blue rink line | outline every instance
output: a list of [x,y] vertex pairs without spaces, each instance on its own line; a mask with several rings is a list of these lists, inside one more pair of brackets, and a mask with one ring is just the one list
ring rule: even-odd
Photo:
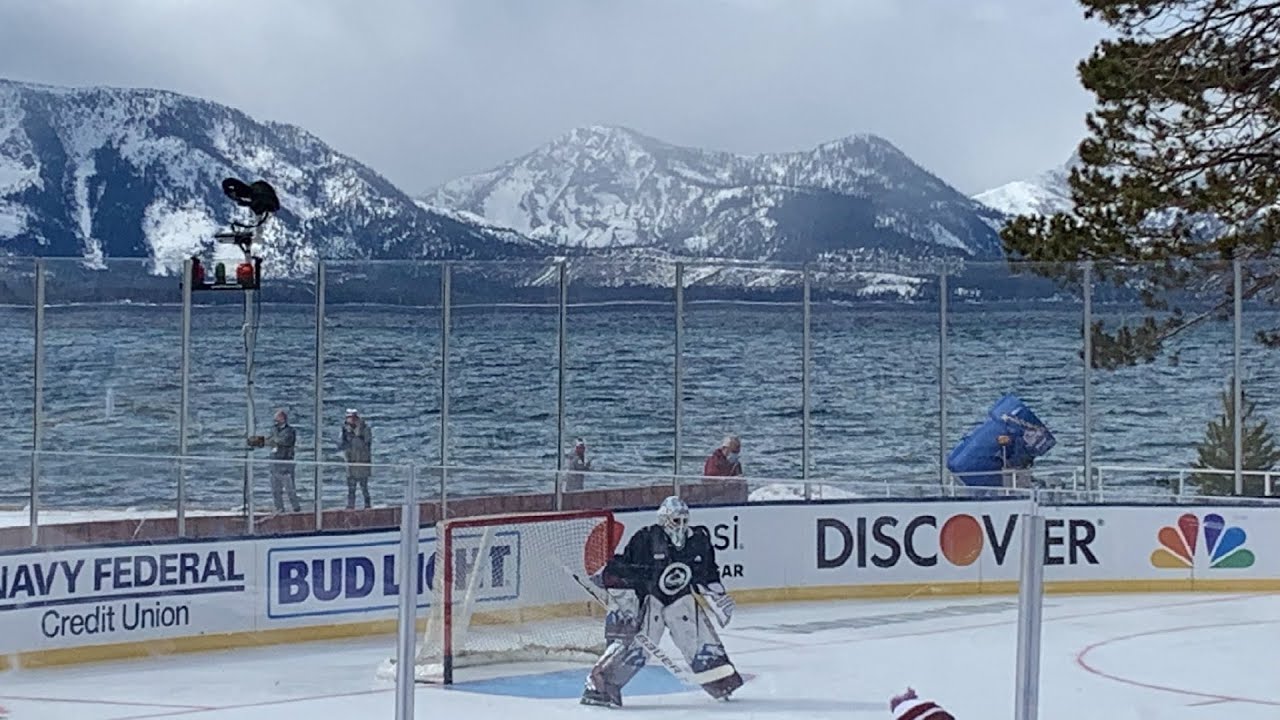
[[[542,699],[576,699],[581,697],[588,669],[584,668],[453,683],[453,689],[485,694]],[[693,691],[662,667],[645,666],[624,688],[624,696],[646,696],[670,694]]]

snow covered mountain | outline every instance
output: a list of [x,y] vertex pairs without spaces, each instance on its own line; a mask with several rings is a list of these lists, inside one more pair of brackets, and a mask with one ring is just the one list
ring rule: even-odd
[[827,254],[853,251],[991,259],[1000,256],[997,229],[1003,220],[1001,214],[965,196],[916,164],[888,141],[873,135],[855,135],[824,144],[810,151],[747,156],[670,145],[626,128],[594,126],[574,130],[548,144],[492,170],[446,183],[421,197],[424,204],[466,212],[561,247],[593,249],[646,247],[686,255],[759,260],[805,261]]
[[[1069,177],[1072,169],[1083,164],[1078,155],[1074,153],[1065,164],[1044,172],[1029,180],[1015,181],[975,195],[973,199],[1009,215],[1037,215],[1046,216],[1061,212],[1072,212],[1075,206],[1071,196]],[[1229,230],[1229,225],[1220,218],[1208,213],[1191,213],[1175,208],[1150,211],[1142,226],[1156,232],[1166,232],[1179,222],[1190,228],[1190,237],[1197,242],[1209,243]]]
[[1022,215],[1049,215],[1072,210],[1074,206],[1068,181],[1071,170],[1081,162],[1077,154],[1073,154],[1067,162],[1027,180],[1014,181],[974,196],[974,200],[1011,216]]
[[491,258],[544,256],[547,248],[517,234],[483,227],[423,208],[381,176],[297,127],[255,120],[232,108],[164,91],[101,88],[69,89],[0,80],[0,255],[83,256],[92,267],[110,258],[150,258],[156,272],[173,271],[187,255],[210,249],[213,235],[243,213],[220,192],[222,178],[265,179],[277,189],[283,207],[266,231],[262,252],[267,275],[287,275],[302,271],[316,258]]
[[[801,291],[800,262],[810,262],[817,295],[875,299],[927,299],[934,262],[997,259],[1000,253],[996,230],[1005,216],[957,193],[879,137],[853,136],[801,153],[746,156],[679,148],[618,128],[586,128],[483,176],[457,181],[416,202],[373,171],[295,126],[259,121],[226,106],[165,91],[103,88],[69,89],[0,80],[0,256],[82,257],[75,270],[64,264],[61,299],[91,301],[113,297],[103,288],[124,287],[130,300],[173,300],[170,276],[187,255],[211,253],[214,234],[245,215],[220,192],[222,178],[265,179],[275,187],[283,205],[260,247],[267,277],[308,276],[316,259],[402,259],[505,260],[460,273],[453,290],[478,299],[544,299],[561,260],[567,263],[575,297],[670,296],[676,262],[685,262],[685,278],[693,295],[776,297]],[[329,292],[336,301],[433,302],[439,297],[438,269],[383,264],[371,275],[352,268],[330,281]],[[112,258],[143,258],[152,276],[142,283],[136,272],[100,273]],[[274,286],[272,300],[306,299],[306,283]],[[789,262],[789,267],[749,267],[745,261]]]

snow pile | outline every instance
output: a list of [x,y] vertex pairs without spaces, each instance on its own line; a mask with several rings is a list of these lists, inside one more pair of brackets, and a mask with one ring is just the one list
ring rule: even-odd
[[[156,510],[119,509],[115,510],[62,510],[50,509],[39,512],[39,522],[42,527],[60,525],[72,525],[96,522],[123,520],[149,520],[172,519],[176,517],[175,509]],[[0,507],[0,527],[25,527],[29,525],[29,508],[13,509]],[[231,511],[206,511],[189,509],[186,513],[187,517],[207,516],[226,516]]]
[[[748,500],[752,502],[805,501],[804,483],[789,484],[776,483],[762,486],[754,489],[749,493]],[[827,499],[853,499],[867,496],[838,486],[810,483],[810,499],[816,500]]]

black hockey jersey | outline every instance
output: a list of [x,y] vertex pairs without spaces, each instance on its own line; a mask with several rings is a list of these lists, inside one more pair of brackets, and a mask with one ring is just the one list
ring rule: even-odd
[[693,591],[694,586],[719,582],[720,575],[709,530],[704,526],[691,526],[684,545],[680,548],[674,547],[662,526],[654,523],[637,531],[627,544],[622,553],[614,556],[607,564],[603,572],[603,580],[606,587],[634,589],[641,600],[650,595],[656,596],[665,606]]

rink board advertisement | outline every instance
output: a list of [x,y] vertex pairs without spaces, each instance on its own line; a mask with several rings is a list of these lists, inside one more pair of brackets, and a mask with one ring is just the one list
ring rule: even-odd
[[0,555],[0,652],[136,642],[200,634],[243,631],[255,621],[256,607],[258,545],[247,541],[145,545]]
[[[811,596],[903,596],[926,584],[938,592],[1008,592],[1019,577],[1023,538],[1022,516],[1030,504],[1019,501],[870,502],[695,508],[695,521],[721,532],[716,555],[728,588],[748,591],[749,599],[805,598],[805,590],[835,588],[839,592],[807,594]],[[1280,514],[1280,507],[1074,505],[1039,509],[1045,520],[1045,580],[1057,589],[1109,591],[1168,590],[1234,587],[1245,591],[1269,583],[1280,586],[1280,549]],[[650,522],[649,513],[618,515],[629,524]]]
[[[400,585],[397,531],[384,531],[8,553],[0,555],[0,654],[39,660],[43,651],[63,652],[59,663],[111,656],[87,649],[119,646],[118,656],[139,655],[139,648],[164,639],[166,649],[229,647],[390,631],[395,618]],[[692,509],[692,523],[708,526],[725,586],[742,602],[1015,592],[1022,552],[1025,501],[851,501],[843,502],[757,504]],[[1045,518],[1045,578],[1051,591],[1280,590],[1280,507],[1074,505],[1040,508]],[[564,547],[554,554],[547,551],[553,532],[506,524],[483,536],[479,529],[458,529],[454,540],[455,602],[469,592],[478,613],[546,606],[589,608],[591,602],[564,569],[582,570],[586,548]],[[435,577],[435,528],[423,527],[414,576],[420,619],[431,606]],[[653,509],[614,513],[622,528],[618,552],[637,529],[654,522]]]
[[[352,616],[394,612],[398,602],[400,583],[398,534],[378,534],[355,537],[313,537],[279,540],[265,550],[263,584],[266,620],[277,621],[305,618]],[[434,532],[419,535],[419,553],[415,559],[415,587],[419,608],[426,607],[434,568]]]
[[[262,548],[261,604],[264,610],[263,624],[274,627],[395,618],[399,592],[399,533],[346,535],[276,539]],[[560,567],[538,562],[538,532],[516,525],[495,527],[486,539],[482,529],[464,529],[453,532],[455,598],[460,602],[469,591],[478,611],[495,611],[523,606],[522,600],[533,597],[547,603],[584,602],[588,599]],[[429,609],[434,596],[435,578],[440,574],[436,564],[436,540],[434,528],[424,528],[419,537],[419,551],[415,561],[415,591],[419,610]],[[573,547],[570,554],[581,573],[582,549]]]

